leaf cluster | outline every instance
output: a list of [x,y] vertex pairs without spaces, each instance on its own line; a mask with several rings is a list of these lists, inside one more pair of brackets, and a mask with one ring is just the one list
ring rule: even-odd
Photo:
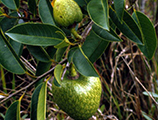
[[[65,67],[67,62],[61,62],[66,59],[68,63],[73,63],[77,71],[81,74],[85,76],[99,76],[94,64],[102,55],[112,43],[130,42],[138,47],[137,48],[148,60],[152,59],[156,49],[157,41],[155,30],[153,25],[149,18],[144,14],[139,11],[131,9],[125,9],[125,0],[114,0],[112,4],[108,3],[108,0],[75,0],[79,5],[84,13],[84,17],[82,21],[75,28],[77,32],[81,35],[83,39],[79,40],[74,37],[71,33],[69,29],[58,26],[54,20],[53,13],[53,8],[51,5],[51,1],[47,0],[28,0],[27,2],[24,0],[1,0],[1,5],[3,6],[0,11],[0,64],[5,70],[17,75],[22,75],[26,74],[32,78],[37,80],[36,85],[37,86],[32,96],[31,105],[31,119],[40,119],[42,120],[46,118],[46,110],[47,82],[49,81],[43,82],[45,77],[53,71],[55,66],[59,66],[55,70],[54,75],[57,75],[57,82],[60,83],[60,78],[62,73],[60,73],[61,69],[63,70],[64,68],[57,65],[61,64]],[[19,114],[20,110],[20,102],[22,98],[11,105],[7,111],[5,119],[10,116],[10,120],[13,115],[17,117],[14,119],[21,119]],[[31,60],[23,57],[25,53],[23,51],[28,50],[31,56]],[[35,65],[29,65],[33,62],[31,61],[35,62]],[[48,72],[52,67],[52,71]],[[14,108],[16,112],[11,110]]]

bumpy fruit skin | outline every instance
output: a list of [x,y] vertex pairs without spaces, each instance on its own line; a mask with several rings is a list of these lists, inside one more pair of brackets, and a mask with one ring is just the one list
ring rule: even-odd
[[73,0],[55,0],[53,4],[54,8],[53,6],[53,12],[54,18],[56,22],[57,23],[61,26],[66,27],[73,25],[75,23],[77,23],[81,21],[83,17],[82,11],[81,10],[77,3]]
[[52,89],[54,101],[58,104],[59,107],[74,119],[77,120],[87,120],[96,112],[98,108],[100,103],[101,91],[101,83],[99,78],[97,77],[85,77],[80,75],[80,77],[79,78],[75,80],[70,80],[65,74],[65,76],[62,82],[61,81],[61,86],[59,87],[54,84],[52,85]]

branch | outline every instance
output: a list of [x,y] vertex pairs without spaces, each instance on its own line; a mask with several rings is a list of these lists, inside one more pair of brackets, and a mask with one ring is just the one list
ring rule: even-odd
[[84,31],[81,35],[82,37],[83,42],[84,41],[92,28],[93,22],[92,20],[87,26]]
[[[25,90],[32,86],[33,85],[41,79],[49,74],[54,70],[56,66],[52,68],[48,71],[41,75],[37,77],[38,78],[33,81],[28,85],[24,87],[19,90],[18,90],[11,94],[7,97],[0,101],[0,104],[4,103],[6,101],[20,92]],[[67,60],[66,58],[60,62],[58,63],[61,64]]]

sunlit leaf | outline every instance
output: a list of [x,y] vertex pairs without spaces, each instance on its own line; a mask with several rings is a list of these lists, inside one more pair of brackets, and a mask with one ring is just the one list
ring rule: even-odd
[[38,98],[37,111],[37,120],[45,120],[46,116],[46,106],[47,92],[47,82],[48,81],[44,82],[40,90]]
[[54,76],[56,81],[60,86],[61,80],[61,79],[63,71],[63,66],[59,64],[57,65],[56,66],[54,70]]
[[[4,17],[0,23],[2,23],[0,25],[2,30],[4,31],[2,32],[5,32],[9,29],[13,27],[13,26],[17,24],[18,20],[18,18],[12,18]],[[17,12],[12,12],[8,15],[11,16],[18,17],[18,16]]]
[[31,99],[31,120],[37,120],[37,107],[39,98],[39,94],[42,87],[43,83],[42,83],[38,85],[34,91]]

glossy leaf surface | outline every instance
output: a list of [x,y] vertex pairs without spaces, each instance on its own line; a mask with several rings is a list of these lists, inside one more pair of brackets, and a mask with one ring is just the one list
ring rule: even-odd
[[106,41],[100,37],[92,30],[91,30],[90,34],[86,39],[86,40],[83,45],[82,48],[85,54],[89,59],[93,64],[102,54],[107,47],[109,43],[110,42]]
[[37,109],[39,97],[39,94],[42,87],[43,83],[42,83],[38,85],[34,91],[31,99],[31,120],[37,120]]
[[116,11],[118,17],[120,21],[122,21],[124,12],[125,4],[125,0],[114,0],[114,7]]
[[49,0],[40,0],[39,3],[39,8],[38,6],[39,12],[39,14],[41,19],[43,23],[48,23],[54,25],[55,25],[54,19],[53,16],[53,9]]
[[74,64],[77,71],[81,74],[85,76],[93,76],[98,77],[98,75],[94,68],[92,63],[91,63],[87,57],[83,52],[81,48],[79,48],[74,52],[73,56],[72,61]]
[[3,120],[21,120],[20,115],[20,111],[21,101],[25,93],[23,93],[23,95],[18,99],[20,100],[17,100],[11,104],[7,110],[6,114],[5,115],[5,119]]
[[17,10],[18,9],[20,0],[1,0],[2,3],[10,9]]
[[59,62],[60,62],[67,48],[68,47],[63,47],[65,48],[58,48],[56,52],[56,61]]
[[89,15],[94,23],[102,28],[106,30],[109,30],[109,16],[108,18],[109,11],[108,0],[91,0],[88,4],[87,8],[88,10]]
[[54,70],[54,76],[56,81],[59,86],[61,82],[61,79],[63,71],[63,66],[59,64],[57,65],[56,66]]
[[8,109],[5,115],[5,119],[3,120],[20,120],[20,111],[18,111],[19,103],[19,101],[15,101],[15,102],[11,104],[11,105]]
[[27,47],[30,52],[34,57],[40,61],[45,62],[49,62],[51,58],[50,57],[46,50],[42,47],[40,46],[30,46],[28,45]]
[[37,111],[37,120],[45,120],[46,116],[46,105],[47,91],[47,82],[48,81],[44,82],[40,90],[38,98]]
[[143,53],[148,59],[151,59],[155,52],[157,44],[157,39],[155,29],[152,23],[147,16],[140,12],[136,11],[135,11],[132,16],[133,16],[133,17],[138,23],[138,24],[140,27],[143,34],[143,41],[144,45],[138,45],[140,49]]
[[[4,33],[9,29],[11,28],[18,23],[18,19],[16,18],[11,18],[5,17],[1,20],[3,21],[0,21],[0,25],[2,30]],[[12,40],[11,38],[9,41],[11,45],[19,57],[21,55],[22,51],[23,44],[22,46],[22,44]],[[9,16],[13,16],[18,17],[18,16],[17,12],[13,12],[9,14]]]
[[56,45],[63,41],[65,37],[63,32],[62,31],[62,30],[55,26],[47,24],[31,23],[24,23],[26,24],[21,24],[14,27],[8,31],[7,30],[6,35],[13,39],[14,40],[21,43],[29,45],[42,46],[47,46]]
[[101,37],[103,40],[110,41],[117,41],[117,42],[121,41],[121,40],[115,32],[111,29],[109,30],[111,31],[105,31],[107,30],[103,29],[100,27],[94,24],[92,30],[93,28],[93,31],[99,36],[97,37]]
[[0,63],[4,68],[13,73],[18,74],[24,74],[25,72],[25,68],[23,64],[20,60],[16,53],[15,52],[10,44],[6,39],[1,30],[0,35],[0,47],[1,45],[0,50],[0,57],[1,55],[0,59]]
[[123,14],[128,16],[126,16],[124,17],[129,19],[124,19],[129,21],[124,22],[126,21],[122,21],[122,23],[120,22],[118,17],[117,16],[115,11],[111,8],[110,7],[109,13],[110,17],[113,22],[122,33],[128,38],[132,41],[138,44],[143,44],[142,42],[141,33],[139,28],[135,21],[134,21],[132,17],[129,16],[129,14]]

